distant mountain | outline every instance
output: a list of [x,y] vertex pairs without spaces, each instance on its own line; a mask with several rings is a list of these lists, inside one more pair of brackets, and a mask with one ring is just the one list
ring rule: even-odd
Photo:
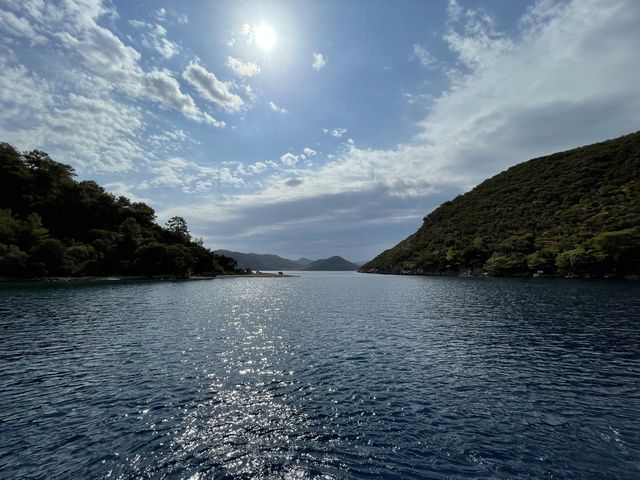
[[300,270],[304,265],[292,260],[271,254],[264,254],[246,253],[224,250],[217,250],[214,252],[235,259],[238,264],[238,268],[258,270]]
[[302,257],[294,261],[298,264],[304,266],[311,264],[314,260],[304,257]]
[[314,261],[305,257],[293,260],[271,254],[266,254],[244,253],[221,249],[214,252],[217,254],[232,258],[238,262],[238,268],[242,269],[265,270],[285,270],[348,271],[357,270],[359,265],[348,261],[339,256],[334,256],[326,259],[322,259]]
[[325,259],[320,259],[313,262],[303,268],[303,270],[316,271],[354,271],[358,269],[358,265],[354,263],[350,262],[339,256],[335,256]]
[[361,267],[362,272],[406,274],[481,274],[498,275],[625,276],[640,275],[640,132],[623,137],[527,161],[511,168],[485,181],[469,192],[443,204],[425,217],[423,225],[417,232]]

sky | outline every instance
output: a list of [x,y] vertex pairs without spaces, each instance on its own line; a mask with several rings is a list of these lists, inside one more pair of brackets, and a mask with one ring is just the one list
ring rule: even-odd
[[148,203],[157,212],[159,224],[176,215],[185,217],[191,232],[211,248],[314,258],[340,255],[355,261],[367,260],[416,231],[427,213],[491,176],[528,159],[640,130],[640,2],[636,0],[446,0],[393,2],[370,0],[277,1],[201,0],[174,2],[166,0],[0,0],[0,138],[21,150],[39,149],[74,167],[78,180],[94,179],[112,193]]

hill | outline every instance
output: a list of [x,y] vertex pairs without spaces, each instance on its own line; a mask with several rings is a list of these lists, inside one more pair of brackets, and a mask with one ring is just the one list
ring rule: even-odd
[[302,268],[303,264],[297,262],[286,258],[271,254],[266,254],[244,253],[226,250],[216,250],[215,253],[227,256],[237,261],[238,267],[243,269],[264,270],[298,270]]
[[358,265],[348,261],[343,258],[339,256],[335,256],[325,259],[319,259],[304,267],[303,270],[316,271],[354,271],[358,269]]
[[627,276],[640,274],[640,132],[615,139],[527,161],[511,168],[485,181],[469,192],[443,204],[424,218],[424,223],[417,232],[361,267],[359,271],[374,273],[527,275],[536,274],[566,276]]
[[21,153],[7,143],[0,143],[0,278],[36,278],[54,276],[156,275],[182,276],[231,272],[236,271],[235,262],[230,258],[215,254],[203,246],[202,241],[191,237],[184,218],[174,216],[164,227],[157,224],[154,210],[144,203],[134,202],[123,196],[115,197],[93,181],[75,181],[73,167],[54,161],[44,152],[37,150]]
[[305,257],[301,257],[294,261],[300,265],[305,266],[311,264],[314,260]]

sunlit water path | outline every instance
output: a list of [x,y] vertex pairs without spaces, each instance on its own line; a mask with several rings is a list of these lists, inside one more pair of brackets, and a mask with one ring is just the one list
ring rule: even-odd
[[297,278],[228,279],[198,282],[0,286],[0,478],[458,478],[539,479],[543,478],[640,479],[640,282],[437,278],[378,276],[349,273],[309,273]]

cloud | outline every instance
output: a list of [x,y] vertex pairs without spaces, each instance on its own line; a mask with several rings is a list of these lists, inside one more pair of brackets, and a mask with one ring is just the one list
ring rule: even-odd
[[317,71],[321,70],[322,69],[326,66],[327,62],[326,58],[323,54],[319,53],[313,53],[313,59],[312,68],[313,68]]
[[143,46],[156,51],[161,54],[164,58],[169,59],[176,55],[180,52],[180,47],[175,43],[167,39],[167,30],[161,25],[157,24],[153,25],[142,21],[133,19],[128,21],[129,24],[135,28],[148,30],[142,35],[142,42]]
[[246,44],[250,44],[253,42],[254,34],[256,26],[248,23],[246,23],[242,25],[242,27],[240,33],[245,39]]
[[6,10],[0,10],[0,28],[11,35],[12,35],[29,39],[31,44],[41,44],[46,42],[46,38],[35,30],[26,18],[16,16],[13,12]]
[[257,63],[251,62],[244,62],[237,58],[228,55],[226,64],[228,68],[232,70],[237,76],[242,77],[252,77],[257,75],[261,72],[261,68]]
[[97,74],[116,77],[122,80],[129,80],[141,74],[138,63],[142,55],[134,48],[125,45],[122,41],[109,30],[94,24],[83,31],[74,34],[67,31],[60,32],[56,35],[63,45],[75,53],[81,58],[88,69]]
[[166,37],[167,33],[166,29],[163,26],[156,24],[152,28],[148,34],[143,39],[143,45],[156,51],[161,54],[164,58],[169,59],[181,52],[179,46],[175,43],[171,41]]
[[[63,2],[59,4],[35,1],[10,3],[9,10],[32,26],[33,31],[41,35],[53,31],[49,41],[55,52],[61,46],[67,54],[78,59],[87,72],[81,72],[69,66],[64,72],[57,71],[57,75],[65,75],[71,84],[81,81],[94,90],[93,94],[98,95],[98,90],[107,91],[117,90],[126,94],[135,99],[144,98],[152,100],[163,106],[171,106],[192,120],[218,127],[224,126],[224,122],[213,119],[209,114],[200,110],[190,96],[183,93],[173,75],[164,70],[153,69],[147,72],[140,64],[141,54],[136,49],[123,43],[121,39],[106,27],[99,25],[99,19],[106,16],[116,17],[117,13],[103,4],[101,0],[85,0],[81,2]],[[166,55],[174,55],[175,45],[160,42],[157,47]],[[162,26],[156,26],[152,32],[159,40],[167,33]],[[56,61],[52,58],[50,63],[44,62],[43,67],[56,68]]]
[[317,151],[314,150],[308,147],[304,147],[306,148],[303,148],[303,153],[306,158],[311,157],[317,155]]
[[101,171],[120,172],[134,169],[145,161],[149,153],[136,139],[145,124],[140,110],[111,99],[72,93],[58,93],[58,85],[29,71],[26,67],[3,60],[0,64],[0,107],[2,114],[0,121],[0,138],[15,144],[18,148],[29,149],[46,147],[55,158],[61,158],[86,171]]
[[285,185],[291,187],[295,187],[300,185],[305,182],[304,181],[302,178],[292,178],[285,181]]
[[447,12],[449,19],[449,21],[456,20],[459,18],[463,10],[462,8],[457,1],[458,0],[449,0],[447,8]]
[[164,192],[173,189],[177,189],[184,193],[190,194],[201,193],[211,190],[214,185],[223,185],[237,187],[244,185],[244,180],[227,166],[214,166],[204,165],[191,161],[179,156],[173,156],[155,162],[147,168],[152,177],[138,184],[137,190],[145,190],[159,189]]
[[281,114],[287,113],[287,110],[275,104],[275,103],[271,101],[270,100],[269,105],[272,111],[279,113],[283,113]]
[[[417,124],[418,133],[412,139],[389,149],[369,149],[348,145],[328,163],[296,169],[294,178],[303,182],[297,185],[286,171],[277,172],[267,179],[262,190],[209,201],[185,207],[208,242],[218,245],[249,249],[258,245],[269,245],[271,251],[296,252],[303,243],[306,254],[340,252],[355,259],[370,257],[415,231],[427,212],[483,180],[520,161],[636,131],[640,122],[640,68],[628,59],[635,58],[640,40],[640,4],[633,0],[586,0],[560,1],[542,0],[530,7],[510,35],[496,29],[496,24],[484,11],[456,9],[457,3],[450,2],[451,19],[443,38],[454,56],[448,89],[428,100],[426,115]],[[298,157],[289,152],[288,164]],[[179,206],[163,214],[182,211]],[[331,136],[336,129],[324,129]]]
[[437,63],[437,61],[425,48],[418,44],[413,44],[413,52],[422,66],[429,68],[434,67]]
[[337,127],[338,128],[328,129],[327,128],[323,129],[323,133],[327,134],[334,137],[335,138],[340,138],[347,132],[347,128],[343,128]]
[[220,106],[229,111],[236,111],[244,106],[243,100],[237,95],[230,91],[230,84],[221,81],[212,73],[197,63],[191,62],[182,73],[182,77],[190,83],[199,93],[202,97],[211,102]]
[[[45,42],[43,48],[49,53],[27,67],[20,61],[20,55],[7,49],[0,52],[0,137],[20,148],[38,148],[48,150],[56,159],[72,164],[81,172],[105,172],[118,173],[142,170],[168,147],[166,141],[146,136],[148,129],[155,129],[159,122],[156,117],[151,128],[147,121],[150,105],[176,110],[189,119],[219,127],[225,125],[197,107],[193,99],[182,91],[178,82],[170,71],[162,69],[144,70],[141,65],[141,54],[134,48],[125,44],[111,30],[98,24],[100,18],[114,18],[118,14],[98,0],[84,0],[80,2],[48,2],[30,1],[5,3],[3,19],[17,17],[22,28],[12,30],[17,42]],[[183,147],[184,139],[171,139],[174,148]],[[7,21],[0,23],[0,34],[6,35]],[[140,106],[140,100],[150,100],[149,105]]]
[[253,174],[258,174],[264,172],[268,167],[269,166],[265,163],[259,161],[254,163],[248,167],[250,172]]
[[145,95],[150,98],[165,106],[170,107],[180,112],[187,117],[198,122],[209,124],[216,127],[225,127],[224,123],[213,118],[208,114],[199,109],[191,96],[182,92],[179,83],[168,70],[155,70],[145,74],[144,79]]
[[298,162],[299,158],[298,156],[291,153],[287,153],[283,155],[280,158],[281,163],[287,166],[292,166],[294,165]]

